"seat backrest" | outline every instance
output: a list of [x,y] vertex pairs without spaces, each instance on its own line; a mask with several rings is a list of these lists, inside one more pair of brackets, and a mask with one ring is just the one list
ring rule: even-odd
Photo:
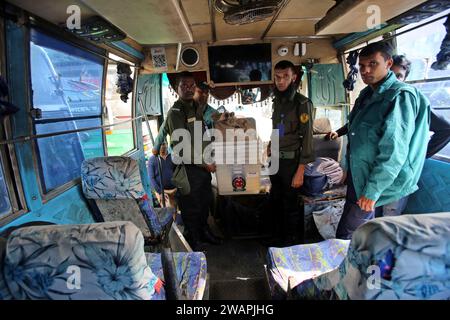
[[113,157],[100,157],[88,159],[83,162],[81,168],[82,186],[85,197],[94,201],[96,206],[95,211],[99,211],[104,221],[115,221],[126,220],[131,221],[136,224],[143,234],[146,239],[156,238],[162,234],[162,226],[144,190],[137,161],[128,157],[123,157],[115,156]]
[[161,283],[158,277],[154,275],[147,263],[144,251],[144,240],[141,232],[133,223],[120,221],[80,225],[66,225],[36,226],[21,228],[12,232],[7,241],[6,252],[2,266],[3,280],[13,299],[55,299],[59,300],[100,299],[117,299],[121,300],[136,299],[150,300]]
[[297,294],[304,297],[307,292],[314,292],[318,294],[315,298],[335,296],[340,299],[364,300],[375,299],[391,300],[402,299],[431,299],[450,299],[450,245],[450,213],[436,213],[377,218],[362,225],[354,232],[346,258],[337,269],[296,287]]
[[313,140],[316,157],[324,157],[331,158],[339,162],[339,154],[341,149],[342,143],[342,137],[335,140],[329,140],[325,139],[326,134],[332,130],[330,122],[328,118],[319,118],[314,120],[313,127]]

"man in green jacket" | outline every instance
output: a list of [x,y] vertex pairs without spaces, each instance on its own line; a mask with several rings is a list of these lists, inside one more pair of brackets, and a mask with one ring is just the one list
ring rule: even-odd
[[362,79],[368,86],[362,90],[349,116],[348,133],[348,149],[346,161],[347,171],[347,190],[346,201],[343,214],[338,226],[336,238],[350,239],[353,233],[360,225],[373,218],[375,213],[375,207],[387,205],[394,210],[401,212],[406,205],[406,197],[418,189],[417,184],[424,164],[428,138],[430,115],[430,103],[426,97],[413,87],[397,80],[395,75],[390,69],[393,63],[391,47],[387,43],[377,42],[369,45],[360,52],[359,59],[359,66]]
[[270,193],[273,216],[274,239],[270,245],[277,245],[281,241],[284,246],[294,245],[303,242],[304,218],[299,209],[298,202],[299,189],[303,184],[305,165],[315,160],[313,145],[313,130],[312,126],[313,120],[313,105],[309,99],[297,92],[296,77],[296,72],[293,64],[288,61],[279,61],[275,67],[275,98],[273,102],[272,124],[274,129],[278,129],[279,143],[279,153],[270,152],[272,157],[279,156],[279,169],[277,173],[270,176],[271,184],[271,189]]

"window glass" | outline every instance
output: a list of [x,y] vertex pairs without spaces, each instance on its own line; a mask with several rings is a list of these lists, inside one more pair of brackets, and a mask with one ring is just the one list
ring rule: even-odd
[[[400,35],[396,38],[397,42],[397,54],[404,54],[411,62],[411,70],[407,80],[409,81],[413,81],[425,79],[434,79],[450,76],[450,69],[448,66],[446,70],[435,70],[431,69],[432,63],[436,61],[436,55],[439,53],[442,42],[446,35],[446,30],[443,24],[445,22],[445,18],[443,18],[425,26]],[[396,32],[400,32],[405,29],[400,29]]]
[[33,94],[33,106],[42,110],[42,119],[49,119],[73,117],[86,116],[99,116],[101,113],[101,90],[103,71],[103,66],[97,63],[41,46],[31,43],[31,71]]
[[[94,157],[103,156],[103,143],[101,130],[86,131],[42,138],[38,139],[37,143],[45,191],[48,192],[62,185],[79,177],[81,164],[85,159]],[[63,121],[55,123],[41,124],[36,124],[36,133],[41,134],[93,127],[101,126],[100,118],[72,121]]]
[[162,89],[163,107],[163,111],[164,119],[166,118],[168,111],[173,105],[177,98],[176,92],[172,89],[171,88],[167,75],[166,73],[162,75]]
[[[450,77],[450,69],[448,66],[446,70],[434,70],[430,67],[436,59],[436,55],[439,53],[442,42],[446,35],[446,30],[443,24],[446,20],[445,17],[427,25],[397,36],[397,54],[404,54],[411,63],[411,70],[405,82],[410,82],[429,98],[432,109],[437,114],[450,120],[450,80],[445,79]],[[447,145],[436,155],[450,158],[450,146]],[[418,24],[413,24],[397,30],[398,33],[414,27]],[[437,17],[432,17],[427,20],[435,19]]]
[[[105,124],[112,124],[125,121],[132,119],[132,107],[133,95],[131,91],[128,95],[128,98],[126,102],[121,99],[121,95],[117,91],[117,82],[118,78],[117,71],[117,64],[113,62],[109,62],[107,71],[105,100],[106,106],[106,113]],[[107,144],[107,152],[109,156],[120,156],[135,148],[133,129],[133,121],[128,121],[111,127],[105,131]],[[117,56],[111,55],[109,56],[115,59],[113,60],[122,60],[127,63],[131,64]],[[132,73],[129,77],[134,78],[134,68],[131,68]]]
[[[33,30],[31,38],[30,51],[31,81],[33,96],[33,107],[42,109],[42,117],[34,119],[35,134],[48,134],[84,128],[101,126],[101,93],[103,74],[103,61],[95,55],[63,42]],[[59,135],[37,139],[38,157],[41,175],[41,183],[45,193],[55,189],[79,177],[81,164],[84,159],[104,155],[102,130],[97,130]]]
[[[450,120],[450,80],[446,81],[438,81],[418,83],[412,84],[416,87],[424,94],[427,96],[430,101],[430,104],[433,110],[437,115],[445,117]],[[437,153],[438,156],[442,156],[450,159],[450,144],[449,144]]]
[[331,109],[319,107],[315,109],[315,119],[323,118],[327,118],[330,120],[331,128],[334,132],[335,131],[340,128],[344,125],[343,120],[343,111],[341,110]]
[[[147,159],[151,157],[152,153],[151,153],[153,145],[152,142],[148,129],[147,125],[144,120],[142,124],[143,143],[145,156]],[[158,124],[157,119],[149,119],[149,123],[152,134],[155,140],[158,134]],[[169,141],[170,141],[170,137],[168,136],[165,138]]]
[[12,210],[11,203],[9,197],[3,171],[3,167],[1,161],[0,162],[0,218],[1,218],[9,214]]

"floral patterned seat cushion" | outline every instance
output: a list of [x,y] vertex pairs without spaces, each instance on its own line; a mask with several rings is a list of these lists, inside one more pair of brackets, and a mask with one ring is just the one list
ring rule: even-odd
[[284,248],[269,248],[268,253],[268,269],[269,283],[272,296],[275,299],[281,299],[286,298],[288,287],[288,281],[291,288],[308,279],[330,271],[339,266],[346,256],[350,240],[331,239],[313,244],[298,245]]
[[13,232],[8,239],[6,254],[3,265],[3,278],[13,299],[120,299],[137,299],[150,300],[155,293],[155,287],[160,281],[147,264],[144,252],[144,243],[142,234],[136,226],[129,222],[108,222],[95,224],[81,225],[37,226],[22,228]]
[[[113,157],[100,157],[88,159],[84,161],[81,167],[81,175],[83,192],[87,199],[94,199],[105,221],[112,221],[129,220],[136,224],[141,230],[146,238],[153,238],[161,235],[165,226],[172,222],[172,218],[173,209],[162,211],[163,215],[158,215],[152,206],[150,200],[144,190],[141,179],[138,162],[132,158],[115,156]],[[129,203],[131,199],[136,202],[136,206]],[[122,210],[124,206],[131,210]]]
[[8,288],[4,280],[3,273],[3,266],[4,256],[6,252],[6,246],[7,242],[5,238],[1,237],[0,238],[0,300],[8,300],[12,298]]
[[[176,270],[177,278],[178,278],[182,296],[189,300],[202,300],[206,286],[207,266],[205,254],[201,252],[191,252],[187,253],[183,252],[173,252],[173,258]],[[154,273],[161,279],[164,279],[163,269],[162,268],[161,255],[153,253],[146,253],[146,257],[149,265]],[[163,289],[154,295],[153,294],[152,300],[164,300],[165,296],[164,287]]]
[[82,164],[81,170],[83,193],[89,199],[103,199],[107,200],[114,199],[139,199],[143,197],[145,193],[141,180],[138,162],[132,158],[115,156],[116,157],[98,157],[85,160]]
[[326,296],[341,299],[367,300],[374,299],[388,300],[399,299],[450,299],[450,213],[439,213],[435,214],[407,215],[380,218],[367,222],[355,231],[352,238],[347,257],[339,267],[332,271],[302,283],[293,290],[295,296],[300,299],[322,298]]

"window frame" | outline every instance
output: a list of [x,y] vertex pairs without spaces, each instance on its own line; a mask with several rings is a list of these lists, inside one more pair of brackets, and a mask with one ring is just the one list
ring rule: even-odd
[[[27,213],[28,210],[25,199],[16,156],[14,146],[8,144],[0,146],[0,161],[3,168],[3,176],[6,186],[11,207],[11,211],[4,216],[0,218],[0,226],[6,224],[15,219]],[[3,138],[8,139],[12,138],[9,118],[5,118],[0,125],[1,132],[0,135]]]
[[[450,81],[450,76],[441,76],[443,77],[427,78],[420,79],[414,80],[405,80],[405,83],[409,84],[413,86],[417,84],[440,82]],[[450,163],[450,155],[444,155],[437,153],[430,158],[433,159],[448,163]],[[432,23],[439,23],[443,25],[447,18],[445,15],[436,18],[430,17],[431,21],[436,20]],[[399,35],[403,34],[403,32],[407,33],[409,32],[413,33],[419,31],[424,26],[420,26],[416,28],[413,28],[409,31],[408,29],[401,32]],[[399,48],[397,41],[395,42],[397,52]],[[395,30],[394,33],[405,27],[403,26]],[[449,107],[442,110],[450,110],[450,105]],[[436,110],[431,106],[430,106],[432,110]],[[393,38],[397,40],[397,37]],[[435,16],[442,14],[440,13]]]
[[[72,39],[71,35],[68,35],[46,27],[38,23],[31,25],[28,29],[26,42],[27,72],[29,81],[28,86],[28,98],[29,104],[28,109],[29,111],[34,108],[32,96],[33,89],[32,85],[31,66],[31,30],[33,29],[50,37],[56,40],[72,46],[74,46],[94,55],[88,47],[93,45],[81,39]],[[41,163],[37,139],[33,139],[32,144],[32,154],[33,162],[42,202],[44,204],[82,182],[80,176],[65,183],[51,190],[47,191],[43,184],[43,168]],[[104,97],[106,75],[104,67],[107,59],[102,56],[103,62],[101,65],[103,69],[101,95]],[[30,134],[32,135],[36,134],[36,124],[35,119],[29,117],[29,122]],[[103,125],[103,109],[102,98],[100,104],[100,115],[91,117],[100,119],[100,125]],[[97,129],[101,131],[103,154],[106,155],[104,146],[105,142],[104,129]],[[60,120],[65,119],[69,122],[73,118],[61,118]],[[47,119],[52,121],[57,119]],[[88,116],[85,118],[89,118],[92,116]],[[103,50],[101,47],[99,50]],[[105,49],[105,54],[107,53]]]
[[[410,81],[406,80],[405,83],[412,84],[410,85],[426,83],[441,82],[450,81],[450,77],[443,77],[441,78],[424,79],[418,80],[414,80]],[[443,155],[438,153],[429,158],[433,159],[438,160],[443,162],[450,163],[450,155]],[[447,108],[441,110],[450,110],[450,106]],[[429,107],[433,110],[437,110],[431,106]],[[432,132],[431,129],[430,132]]]
[[[3,168],[3,176],[8,194],[8,198],[11,206],[11,211],[2,217],[0,217],[0,226],[4,225],[21,216],[28,212],[26,201],[24,195],[20,173],[16,155],[14,145],[10,144],[0,145],[0,161]],[[0,74],[6,78],[6,56],[4,20],[0,18]],[[4,117],[0,123],[0,138],[7,140],[12,139],[12,132],[10,120],[10,117]]]
[[[105,118],[106,112],[106,85],[108,69],[110,62],[108,59],[105,59],[103,91],[102,96],[102,125],[104,125]],[[135,68],[134,73],[133,83],[133,87],[131,103],[131,119],[134,119],[136,116],[136,98],[137,80],[139,73],[137,68]],[[129,150],[120,156],[130,156],[138,151],[138,141],[136,127],[136,120],[130,120],[132,126],[133,144],[133,148]],[[108,156],[107,139],[104,128],[102,130],[104,145],[104,152],[105,156]],[[118,57],[122,59],[129,63],[134,63],[127,58],[124,58],[122,55]],[[107,52],[108,56],[111,53],[116,55],[118,54],[111,52]],[[113,63],[117,66],[117,61]]]

